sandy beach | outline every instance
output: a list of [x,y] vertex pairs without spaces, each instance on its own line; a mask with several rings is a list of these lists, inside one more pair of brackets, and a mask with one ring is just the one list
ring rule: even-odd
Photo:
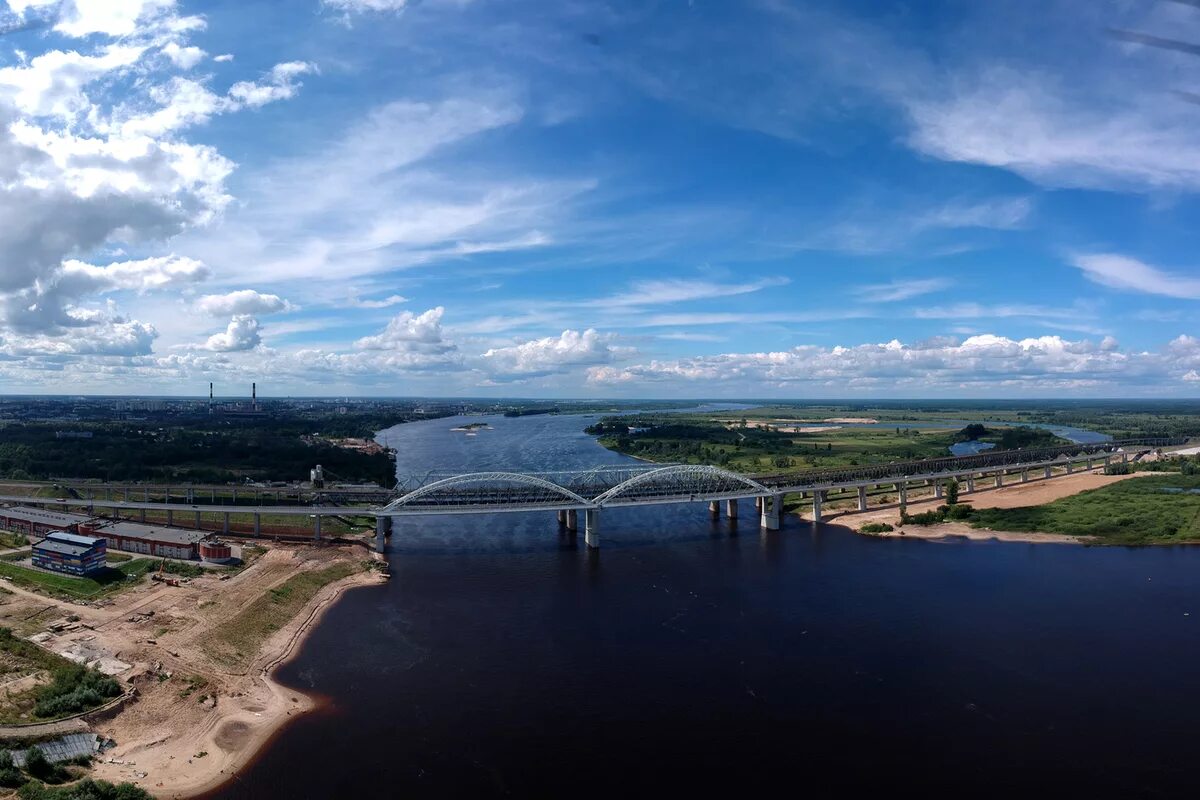
[[238,667],[214,659],[204,640],[267,592],[298,573],[324,568],[340,562],[362,563],[365,552],[353,547],[301,548],[275,546],[234,577],[222,581],[219,574],[206,575],[174,588],[154,583],[120,595],[105,605],[59,602],[9,585],[0,608],[0,625],[30,619],[30,609],[48,609],[34,614],[35,621],[70,614],[79,617],[79,625],[47,640],[43,645],[57,651],[68,646],[85,646],[129,664],[117,677],[137,688],[137,697],[111,719],[93,723],[94,731],[117,742],[93,767],[94,777],[111,781],[136,783],[160,798],[184,798],[202,794],[235,777],[289,720],[317,707],[319,699],[282,686],[271,677],[277,668],[295,654],[325,612],[350,588],[381,583],[385,578],[375,570],[362,571],[325,586]]
[[[1049,533],[1007,532],[976,529],[964,522],[949,522],[931,526],[910,525],[901,527],[899,506],[892,505],[863,512],[851,511],[826,512],[823,516],[824,521],[844,525],[856,530],[868,523],[888,523],[896,528],[894,532],[871,535],[929,539],[965,538],[975,540],[1057,543],[1081,543],[1077,537]],[[999,489],[985,489],[969,494],[960,494],[959,500],[978,508],[1008,508],[1039,505],[1123,480],[1135,478],[1140,474],[1113,475],[1091,472],[1007,485]],[[910,513],[932,510],[945,500],[932,498],[909,501],[908,508]],[[811,508],[802,517],[811,520]]]

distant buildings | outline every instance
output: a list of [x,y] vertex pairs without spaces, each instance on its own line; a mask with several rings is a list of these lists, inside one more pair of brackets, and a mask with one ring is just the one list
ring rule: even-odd
[[106,558],[106,543],[104,538],[84,536],[63,531],[52,531],[42,540],[34,544],[32,551],[32,562],[35,567],[76,575],[84,575],[104,567]]

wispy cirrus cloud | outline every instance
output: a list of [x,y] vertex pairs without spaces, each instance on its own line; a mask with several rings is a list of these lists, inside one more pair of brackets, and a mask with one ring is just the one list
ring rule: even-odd
[[870,303],[883,303],[896,302],[940,291],[952,285],[951,280],[944,278],[926,278],[924,279],[898,279],[886,283],[866,285],[852,290],[859,300]]
[[1110,288],[1183,299],[1200,299],[1200,278],[1163,270],[1131,257],[1109,253],[1074,255],[1070,262],[1081,271],[1088,280]]

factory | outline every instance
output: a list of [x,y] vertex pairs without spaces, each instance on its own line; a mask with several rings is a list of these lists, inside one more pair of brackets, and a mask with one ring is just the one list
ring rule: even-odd
[[79,514],[58,512],[35,508],[21,507],[0,508],[0,529],[35,537],[43,537],[54,531],[75,533],[79,532],[79,526],[90,521],[91,517]]
[[[32,537],[65,542],[58,534],[73,535],[78,539],[98,540],[108,549],[158,557],[224,563],[232,558],[232,548],[207,531],[146,524],[24,507],[0,508],[0,529],[23,533]],[[44,555],[48,562],[53,560],[54,547],[49,547]]]
[[94,518],[80,525],[78,530],[81,534],[103,538],[110,549],[159,557],[189,560],[199,559],[199,542],[211,537],[211,533],[200,530],[185,529],[98,518]]
[[39,568],[76,575],[85,575],[105,566],[106,554],[106,544],[103,538],[80,535],[61,531],[51,531],[45,538],[33,545],[32,552],[32,565]]

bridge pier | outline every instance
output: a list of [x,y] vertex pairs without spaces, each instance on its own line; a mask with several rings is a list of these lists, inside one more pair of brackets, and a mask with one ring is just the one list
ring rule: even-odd
[[1123,450],[1122,449],[1121,456],[1121,463],[1127,463],[1128,461],[1128,453]]
[[198,531],[201,527],[201,512],[196,510],[195,515],[195,522],[194,526]]
[[194,488],[190,487],[186,491],[186,501],[188,504],[192,504],[195,502],[194,497]]
[[858,504],[858,509],[861,513],[867,510],[867,486],[857,486]]
[[561,509],[557,511],[557,521],[559,526],[562,527],[566,525],[567,515],[567,511]]
[[1004,471],[1002,470],[997,472],[995,476],[995,488],[1001,488],[1004,484]]
[[1021,482],[1024,483],[1029,481],[1029,473],[1028,469],[1024,469],[1021,473]]
[[813,494],[813,522],[818,525],[822,520],[822,513],[823,491],[815,491]]
[[142,508],[139,515],[141,523],[145,523],[146,519],[146,509]]
[[578,530],[577,509],[568,509],[566,512],[566,527],[568,531],[575,532]]
[[256,538],[261,536],[261,514],[256,512],[253,516],[254,534]]
[[729,499],[726,504],[726,508],[727,516],[730,521],[736,521],[738,518],[738,499]]
[[720,519],[720,501],[709,501],[709,514],[711,519],[715,521]]
[[172,510],[168,509],[167,512],[167,526],[171,526],[173,523],[173,514]]
[[902,507],[907,504],[907,485],[904,481],[896,484],[898,490],[899,502]]
[[589,508],[585,510],[585,542],[587,547],[595,549],[600,547],[599,532],[599,523],[600,509],[596,508]]
[[1073,462],[1068,459],[1066,462],[1066,474],[1072,474],[1074,470],[1074,466]]
[[321,515],[317,514],[314,517],[314,541],[320,544],[322,537]]
[[944,490],[942,481],[938,480],[934,482],[934,495],[936,499],[942,499]]
[[966,489],[966,493],[973,493],[975,490],[975,479],[972,477],[967,477],[965,480]]
[[381,516],[377,516],[375,528],[375,551],[378,553],[384,553],[386,549],[386,541],[385,541],[387,525],[390,520],[390,517]]
[[1048,466],[1044,468],[1044,479],[1050,479],[1052,476],[1052,467]]
[[779,530],[780,526],[780,514],[782,503],[782,495],[767,495],[759,498],[761,511],[760,524],[762,528],[771,531]]

